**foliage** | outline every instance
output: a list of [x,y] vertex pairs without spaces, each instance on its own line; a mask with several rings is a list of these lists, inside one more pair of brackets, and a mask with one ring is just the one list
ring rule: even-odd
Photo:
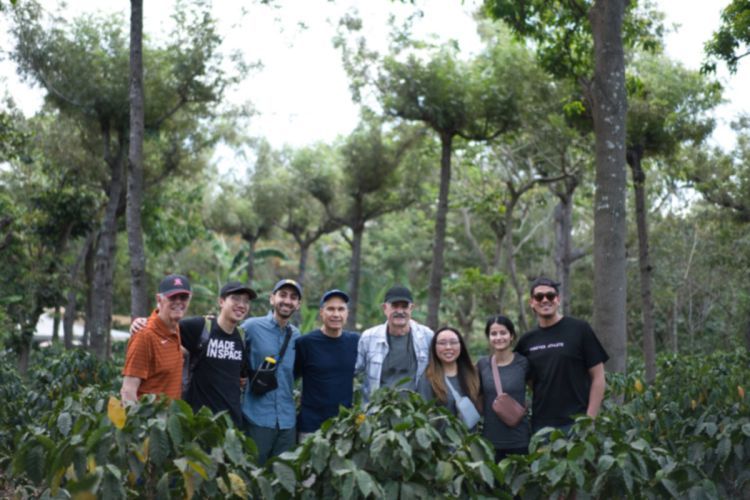
[[[8,467],[17,495],[56,497],[95,495],[109,498],[162,497],[367,498],[392,497],[429,498],[556,498],[573,495],[580,498],[745,498],[750,492],[750,406],[745,392],[750,354],[744,351],[718,352],[709,356],[661,356],[655,384],[643,384],[641,368],[633,365],[629,375],[610,374],[606,404],[596,422],[580,416],[569,435],[549,430],[534,436],[528,456],[512,456],[494,465],[491,446],[440,407],[413,394],[400,394],[390,389],[379,390],[364,408],[343,409],[297,448],[269,461],[263,469],[254,465],[255,445],[233,426],[226,414],[212,415],[205,409],[194,415],[187,404],[145,396],[138,405],[123,409],[112,393],[114,365],[97,361],[90,353],[49,350],[35,355],[30,379],[25,383],[8,363],[0,363],[0,394],[5,400],[0,412],[0,464]],[[109,372],[112,384],[100,383]],[[56,397],[45,400],[47,387]],[[78,376],[66,377],[65,366]],[[61,378],[58,386],[50,379]]]
[[431,496],[438,498],[459,498],[497,495],[497,468],[491,461],[493,454],[491,447],[477,435],[469,432],[463,424],[448,415],[445,409],[424,401],[414,393],[402,394],[392,389],[386,388],[377,392],[364,409],[342,409],[338,417],[323,424],[322,428],[291,453],[286,453],[270,465],[267,474],[279,498],[424,498]]
[[706,43],[705,48],[707,59],[703,67],[704,71],[715,71],[718,60],[723,60],[732,73],[736,72],[739,60],[750,54],[750,0],[734,0],[721,12],[721,26],[713,35],[710,41]]

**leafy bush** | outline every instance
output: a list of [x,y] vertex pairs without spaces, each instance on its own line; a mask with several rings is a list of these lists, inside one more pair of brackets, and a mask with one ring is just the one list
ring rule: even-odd
[[362,413],[357,409],[342,409],[339,416],[324,423],[320,429],[295,450],[271,461],[265,473],[269,485],[263,484],[262,496],[270,497],[271,493],[281,498],[428,498],[458,498],[483,496],[496,497],[498,490],[498,468],[493,462],[494,452],[489,444],[433,402],[425,402],[415,393],[404,394],[385,388],[376,392]]
[[251,483],[255,468],[251,463],[257,452],[253,443],[234,427],[226,414],[212,415],[206,408],[195,414],[185,402],[144,396],[140,404],[124,409],[114,397],[108,402],[101,392],[88,388],[73,396],[68,396],[36,426],[30,426],[20,440],[20,444],[13,460],[13,472],[17,477],[25,479],[50,496],[86,493],[105,498],[147,497],[152,498],[187,497],[247,497],[247,484]]
[[67,497],[71,496],[221,498],[231,497],[296,498],[338,497],[491,498],[562,498],[750,498],[750,405],[745,395],[750,357],[745,351],[698,356],[660,356],[658,380],[652,385],[643,384],[641,371],[608,375],[608,397],[599,419],[579,418],[569,436],[555,430],[535,436],[528,456],[512,456],[495,465],[490,445],[432,402],[426,403],[415,394],[401,395],[389,389],[380,390],[363,410],[344,409],[296,449],[269,461],[263,469],[255,466],[255,445],[223,414],[215,416],[205,409],[194,415],[187,404],[148,397],[126,411],[109,396],[119,388],[119,364],[99,361],[84,351],[48,350],[35,353],[27,382],[19,377],[10,358],[0,359],[0,465],[11,473],[17,495],[27,496]]

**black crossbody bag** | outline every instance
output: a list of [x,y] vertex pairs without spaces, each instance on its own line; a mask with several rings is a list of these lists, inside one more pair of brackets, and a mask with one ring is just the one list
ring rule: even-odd
[[[285,338],[276,362],[262,361],[260,366],[255,370],[251,369],[249,374],[250,378],[250,391],[254,394],[260,396],[274,390],[278,387],[276,372],[283,359],[292,335],[291,329],[287,324]],[[250,359],[250,352],[248,352],[248,359]]]

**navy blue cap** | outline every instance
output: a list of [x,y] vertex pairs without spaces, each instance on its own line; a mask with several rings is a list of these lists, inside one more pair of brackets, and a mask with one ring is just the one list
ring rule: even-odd
[[350,299],[348,295],[344,291],[337,289],[333,289],[325,292],[322,297],[320,301],[320,307],[323,307],[328,300],[333,297],[340,297],[345,303],[349,303]]
[[283,279],[278,281],[272,290],[272,294],[275,294],[277,291],[286,286],[290,286],[296,290],[300,298],[302,297],[302,289],[300,285],[296,281],[292,279]]

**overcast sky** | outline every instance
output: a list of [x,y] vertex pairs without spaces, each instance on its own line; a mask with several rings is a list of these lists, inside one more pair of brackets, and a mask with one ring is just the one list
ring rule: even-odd
[[[369,29],[369,41],[376,45],[385,39],[385,19],[389,11],[410,9],[400,3],[380,0],[338,0],[334,2],[323,0],[278,0],[273,7],[221,0],[214,2],[214,11],[220,20],[226,48],[241,48],[249,61],[262,60],[263,71],[253,73],[230,97],[237,101],[250,100],[261,114],[252,120],[251,133],[265,137],[277,148],[285,143],[297,146],[318,141],[330,141],[338,135],[347,133],[357,124],[357,109],[351,102],[347,79],[341,67],[340,54],[332,47],[331,39],[335,33],[335,22],[347,9],[358,8]],[[703,45],[718,26],[720,10],[729,0],[657,0],[657,5],[667,14],[667,25],[680,24],[680,28],[666,36],[667,54],[695,70],[701,65]],[[434,33],[445,39],[458,39],[462,48],[476,49],[478,44],[471,12],[477,1],[442,1],[428,3],[432,6],[416,26],[419,34]],[[733,137],[727,125],[740,113],[750,111],[750,61],[743,61],[737,74],[730,77],[724,70],[720,75],[726,87],[725,97],[731,101],[717,112],[719,125],[714,139],[727,149],[733,146]],[[0,69],[12,96],[28,115],[39,107],[41,92],[18,82],[12,63],[3,59]],[[164,7],[173,3],[166,2],[145,2],[145,28],[147,33],[160,33],[170,12]],[[90,0],[70,0],[68,12],[93,12],[105,8],[111,13],[119,5],[127,20],[128,2],[105,2]],[[5,22],[0,20],[0,46],[9,48]]]

